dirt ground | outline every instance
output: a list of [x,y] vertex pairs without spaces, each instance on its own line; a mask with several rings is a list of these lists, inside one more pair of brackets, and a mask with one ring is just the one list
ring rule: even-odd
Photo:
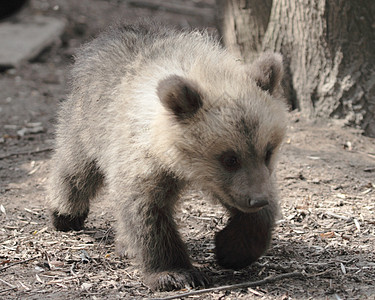
[[[67,26],[61,40],[45,51],[33,61],[0,74],[0,299],[65,299],[82,298],[99,299],[168,297],[187,291],[153,293],[142,284],[140,271],[131,260],[117,256],[115,251],[113,226],[114,222],[109,205],[99,201],[93,207],[84,231],[70,233],[55,232],[50,225],[45,207],[45,185],[48,174],[57,105],[66,98],[68,73],[75,48],[91,38],[113,21],[121,19],[131,23],[138,18],[153,16],[180,27],[214,27],[214,0],[168,1],[163,3],[189,5],[185,14],[168,6],[161,10],[131,4],[137,1],[105,0],[31,0],[28,7],[16,17],[25,18],[40,14],[65,19]],[[257,263],[241,271],[224,270],[215,263],[213,233],[223,227],[227,218],[222,208],[209,203],[199,192],[191,191],[184,196],[177,219],[195,265],[211,278],[213,287],[263,279],[267,277],[295,271],[303,275],[253,287],[204,293],[193,298],[200,299],[375,299],[375,140],[362,136],[360,130],[343,127],[339,120],[309,122],[297,113],[291,113],[288,137],[283,147],[278,171],[283,217],[279,220],[270,249]]]

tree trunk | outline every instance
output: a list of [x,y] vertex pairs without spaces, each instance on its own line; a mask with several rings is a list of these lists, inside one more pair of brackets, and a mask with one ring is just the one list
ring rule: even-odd
[[229,50],[239,57],[241,57],[247,62],[252,61],[262,49],[262,41],[267,28],[271,11],[272,0],[217,0],[219,28],[221,36],[223,37],[223,42]]
[[[354,1],[340,0],[274,0],[268,25],[263,39],[255,49],[269,50],[281,52],[285,60],[289,90],[288,97],[293,106],[297,108],[310,117],[331,117],[345,119],[347,124],[361,126],[365,134],[375,137],[375,0],[358,0]],[[242,27],[232,27],[232,32],[240,31]],[[249,32],[254,21],[251,21],[245,31]],[[231,10],[226,10],[224,14],[232,14]]]

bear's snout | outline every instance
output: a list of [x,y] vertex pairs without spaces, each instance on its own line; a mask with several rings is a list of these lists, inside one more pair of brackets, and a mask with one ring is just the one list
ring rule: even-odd
[[261,208],[269,204],[269,200],[264,196],[255,196],[248,199],[248,206],[251,208]]

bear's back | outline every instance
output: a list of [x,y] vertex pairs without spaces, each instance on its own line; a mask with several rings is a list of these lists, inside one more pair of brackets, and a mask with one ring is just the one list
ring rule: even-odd
[[[130,80],[135,77],[140,77],[143,70],[152,68],[156,66],[158,70],[166,69],[165,73],[189,73],[189,69],[200,60],[206,61],[213,57],[217,59],[218,54],[223,51],[216,41],[205,32],[183,32],[153,24],[145,24],[141,25],[130,25],[111,28],[92,41],[80,48],[75,57],[75,63],[71,73],[72,91],[73,101],[88,101],[106,98],[110,101],[114,89],[126,78]],[[160,77],[154,72],[152,77]],[[213,51],[216,55],[212,55]]]

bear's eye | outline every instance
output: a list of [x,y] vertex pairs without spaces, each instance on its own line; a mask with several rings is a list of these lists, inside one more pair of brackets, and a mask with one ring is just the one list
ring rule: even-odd
[[233,151],[230,151],[222,153],[219,159],[220,162],[225,169],[231,172],[233,172],[239,169],[240,167],[240,161],[237,155]]

